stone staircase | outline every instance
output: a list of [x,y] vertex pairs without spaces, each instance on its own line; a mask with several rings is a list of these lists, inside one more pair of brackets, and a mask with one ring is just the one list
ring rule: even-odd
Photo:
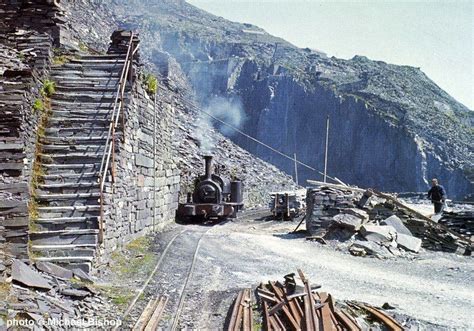
[[30,229],[30,251],[36,260],[55,262],[70,268],[80,268],[89,272],[99,243],[100,202],[99,171],[106,141],[117,88],[124,62],[124,54],[83,56],[60,66],[52,66],[51,79],[56,82],[56,91],[51,99],[52,111],[44,135],[41,139],[39,158],[42,170],[41,179],[36,191],[37,211],[38,217],[35,221],[34,229]]

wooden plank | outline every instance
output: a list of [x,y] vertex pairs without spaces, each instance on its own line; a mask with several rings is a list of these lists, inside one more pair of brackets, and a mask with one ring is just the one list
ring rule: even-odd
[[364,192],[368,190],[350,186],[346,186],[338,184],[326,183],[318,181],[312,180],[307,180],[308,183],[312,185],[315,185],[321,187],[325,187],[334,188],[342,190],[349,190],[351,191],[364,193]]
[[158,302],[158,298],[154,298],[150,299],[142,313],[134,326],[132,330],[135,331],[143,331],[152,315],[152,314],[155,309]]
[[158,329],[158,326],[165,308],[168,301],[168,297],[161,297],[151,317],[146,326],[145,331],[154,331]]

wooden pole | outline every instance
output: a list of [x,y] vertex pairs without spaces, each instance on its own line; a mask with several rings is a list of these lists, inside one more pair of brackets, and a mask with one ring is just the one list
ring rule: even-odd
[[298,175],[297,162],[296,153],[294,153],[294,160],[295,176],[295,181],[297,185],[299,185],[298,180]]
[[326,136],[325,147],[325,151],[324,170],[324,175],[323,182],[327,183],[327,169],[328,155],[328,151],[329,133],[329,115],[327,116],[326,127]]

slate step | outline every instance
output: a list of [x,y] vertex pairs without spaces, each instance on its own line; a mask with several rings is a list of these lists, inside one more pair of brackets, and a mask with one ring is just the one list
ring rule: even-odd
[[[100,210],[100,205],[89,205],[85,206],[73,206],[51,207],[39,207],[37,208],[38,212],[49,213],[60,213],[81,212],[99,212]],[[70,217],[76,217],[75,215],[73,216],[67,216]],[[91,214],[93,216],[97,216],[92,214]],[[66,217],[65,214],[64,217]]]
[[56,99],[52,99],[51,102],[52,108],[56,110],[68,110],[66,109],[75,110],[79,109],[90,110],[100,110],[98,109],[108,110],[112,109],[115,103],[115,98],[102,102],[86,102],[82,101],[78,102],[72,101],[68,101]]
[[55,65],[51,66],[51,69],[55,71],[71,70],[86,71],[95,71],[116,72],[121,72],[124,65],[124,61],[103,62],[99,61],[95,62],[85,62],[77,63],[73,61],[69,62],[59,66]]
[[59,91],[64,93],[79,92],[83,91],[84,92],[92,93],[96,94],[108,92],[106,93],[113,93],[117,92],[118,86],[118,81],[117,83],[108,85],[98,85],[98,86],[91,84],[88,85],[84,84],[77,84],[73,86],[69,86],[73,84],[63,85],[57,85],[56,87],[56,91]]
[[73,200],[73,201],[81,199],[86,199],[97,198],[97,200],[100,196],[100,192],[81,193],[50,193],[38,192],[36,196],[37,199],[41,201],[56,200]]
[[98,177],[97,181],[92,183],[82,182],[63,183],[45,184],[39,184],[36,192],[43,195],[46,194],[61,194],[65,195],[72,194],[91,194],[100,192],[99,188]]
[[89,163],[71,164],[45,163],[42,163],[41,166],[45,169],[46,175],[74,174],[79,175],[83,173],[90,173],[94,172],[98,173],[100,166],[100,162],[87,162]]
[[72,171],[63,171],[58,174],[50,174],[42,175],[41,177],[43,184],[40,184],[39,188],[43,185],[53,190],[54,186],[48,187],[45,185],[78,185],[76,184],[90,185],[95,184],[99,179],[99,175],[98,171],[96,172],[90,172],[76,173]]
[[[82,153],[80,152],[89,153],[93,152],[98,153],[103,153],[105,146],[104,144],[96,145],[85,145],[77,144],[73,145],[55,144],[42,144],[42,151],[44,152],[48,151],[47,155],[48,154],[59,153],[63,153],[67,154],[72,153]],[[47,153],[42,153],[45,154]]]
[[42,190],[67,189],[68,188],[97,188],[99,184],[97,183],[99,182],[84,181],[82,182],[67,182],[43,184],[39,184],[38,187]]
[[99,55],[82,55],[80,59],[80,60],[84,61],[97,60],[107,60],[120,59],[124,60],[125,58],[126,57],[122,54],[103,54]]
[[104,118],[110,120],[112,116],[112,109],[104,110],[93,110],[80,109],[76,110],[63,110],[59,111],[57,110],[52,112],[49,118],[55,118],[60,117],[60,118],[69,116],[79,118],[95,119],[100,118],[100,119]]
[[89,152],[71,152],[69,153],[47,154],[43,153],[39,154],[40,159],[42,163],[61,164],[78,164],[80,165],[87,161],[88,164],[93,163],[97,163],[100,165],[102,159],[103,153]]
[[71,86],[84,87],[95,87],[99,88],[104,87],[117,87],[119,82],[119,77],[105,77],[89,78],[77,77],[63,76],[57,75],[55,78],[56,85],[58,89],[61,88],[70,88]]
[[85,255],[87,254],[91,254],[91,252],[85,251],[84,252],[84,256],[67,256],[49,257],[39,256],[34,258],[35,261],[48,262],[56,263],[62,266],[61,264],[64,263],[68,263],[68,264],[80,262],[93,262],[94,258],[94,255],[90,256]]
[[90,118],[70,117],[53,117],[48,119],[48,122],[53,123],[60,123],[64,124],[64,126],[68,125],[72,125],[75,123],[82,123],[86,124],[91,125],[91,124],[97,127],[101,126],[102,127],[108,126],[110,123],[110,119],[102,118]]
[[99,226],[99,216],[92,216],[88,217],[73,217],[51,218],[41,218],[34,221],[36,226],[41,230],[55,231],[60,230],[67,230],[90,229],[97,229]]
[[125,61],[125,56],[115,56],[105,57],[97,58],[99,57],[88,58],[84,56],[80,57],[82,58],[74,58],[69,61],[72,63],[80,63],[84,65],[92,64],[97,63],[119,63],[123,64]]
[[86,273],[90,273],[92,269],[92,262],[89,262],[88,259],[86,260],[79,259],[77,262],[73,260],[69,259],[51,258],[41,257],[41,260],[38,260],[38,261],[55,263],[56,264],[66,269],[72,270],[79,269],[80,269]]
[[104,70],[83,70],[71,69],[67,68],[63,69],[58,68],[51,71],[51,75],[54,80],[57,77],[67,76],[72,78],[75,77],[92,78],[92,79],[96,78],[105,77],[120,79],[121,73],[119,70],[111,72]]
[[70,230],[48,231],[35,231],[29,233],[30,240],[32,245],[61,245],[84,244],[92,244],[97,245],[98,239],[99,229],[83,229],[81,230]]
[[[39,198],[37,199],[43,207],[78,207],[91,205],[99,203],[99,197],[79,197],[72,199],[64,198],[66,199],[59,199],[57,198],[53,199],[49,199],[46,197],[42,199]],[[81,216],[96,216],[99,214],[95,212],[93,213],[85,213]],[[40,216],[44,218],[46,217],[45,214],[38,213]],[[63,215],[62,214],[58,216],[70,216],[69,214]],[[76,216],[78,216],[76,212]]]
[[60,100],[69,101],[76,103],[115,103],[116,95],[112,93],[105,93],[101,92],[96,94],[88,93],[90,94],[64,93],[56,92],[52,99],[52,104]]
[[100,144],[103,146],[106,142],[107,138],[106,134],[99,136],[46,136],[41,139],[41,143],[46,144],[67,145],[93,145]]
[[62,138],[87,137],[92,136],[96,137],[103,136],[107,135],[108,126],[106,129],[102,124],[102,126],[92,125],[84,125],[82,126],[61,127],[49,128],[45,129],[45,133],[46,137],[56,138],[57,137]]

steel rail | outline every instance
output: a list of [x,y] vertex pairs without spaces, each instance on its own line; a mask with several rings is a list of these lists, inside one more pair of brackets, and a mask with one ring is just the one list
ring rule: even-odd
[[[128,316],[138,301],[139,298],[148,286],[151,280],[161,265],[162,262],[164,258],[167,254],[171,246],[177,238],[179,236],[188,230],[185,229],[175,235],[168,243],[161,255],[153,270],[139,291],[138,291],[125,311],[122,316],[122,322]],[[119,326],[113,329],[115,330],[113,331],[118,330]]]
[[[189,231],[188,229],[184,229],[172,237],[172,239],[168,242],[153,270],[150,274],[145,282],[140,289],[135,295],[126,310],[122,315],[121,321],[124,321],[128,316],[131,312],[139,300],[140,296],[144,293],[153,277],[159,269],[164,259],[169,252],[172,245],[176,240],[180,236],[184,233]],[[193,255],[193,259],[189,268],[187,276],[182,290],[179,299],[178,308],[175,314],[173,319],[172,330],[176,330],[180,315],[185,301],[184,299],[186,291],[187,286],[192,276],[197,259],[202,238],[213,228],[211,227],[204,232],[202,234],[199,238]],[[112,329],[115,331],[119,330],[120,325]]]
[[171,328],[172,331],[177,330],[180,316],[184,305],[186,289],[193,273],[194,269],[197,259],[198,256],[202,238],[212,229],[210,228],[204,232],[199,239],[194,253],[192,262],[189,268],[188,272],[180,297],[177,311],[176,311]]

